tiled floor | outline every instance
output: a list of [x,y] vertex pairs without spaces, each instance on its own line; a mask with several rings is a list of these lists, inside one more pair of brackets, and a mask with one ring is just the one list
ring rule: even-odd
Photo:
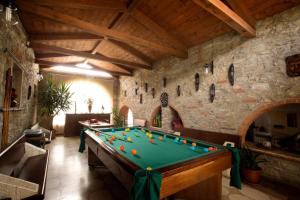
[[[50,157],[47,181],[46,190],[46,200],[100,200],[120,199],[124,200],[128,199],[128,193],[107,169],[103,168],[99,168],[89,169],[87,162],[87,154],[86,152],[82,154],[78,152],[79,138],[71,138],[57,137],[48,148],[50,149]],[[267,190],[266,188],[267,193],[258,190],[244,184],[242,191],[228,186],[229,179],[223,178],[223,185],[222,194],[223,200],[280,200],[287,199],[273,191]]]

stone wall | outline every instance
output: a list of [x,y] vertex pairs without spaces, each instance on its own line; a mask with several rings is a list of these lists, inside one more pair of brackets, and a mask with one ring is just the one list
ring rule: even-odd
[[[22,105],[20,110],[10,112],[9,133],[9,142],[11,142],[17,138],[18,136],[22,134],[23,130],[27,128],[31,125],[36,122],[36,106],[37,100],[35,95],[37,91],[34,91],[34,85],[37,85],[37,80],[38,66],[34,64],[34,54],[32,49],[27,48],[26,44],[27,40],[26,35],[21,24],[15,25],[8,23],[4,20],[3,11],[0,15],[0,83],[1,81],[0,90],[0,97],[1,107],[2,107],[4,98],[6,73],[7,69],[13,66],[15,62],[8,54],[3,51],[6,48],[10,50],[21,63],[21,67],[23,71],[22,94]],[[0,112],[0,128],[2,134],[3,119],[3,114],[4,113]],[[27,98],[27,92],[30,85],[32,88],[32,94],[29,100]],[[2,135],[0,133],[0,144]]]
[[[127,105],[132,110],[134,118],[141,118],[150,120],[152,112],[160,105],[160,93],[167,92],[169,96],[169,105],[176,109],[181,117],[185,127],[234,134],[244,134],[251,122],[245,122],[248,116],[253,115],[257,109],[263,109],[269,105],[274,105],[278,102],[300,102],[300,77],[289,78],[286,74],[285,57],[300,53],[300,7],[296,7],[256,23],[257,37],[249,39],[245,38],[236,33],[231,33],[221,36],[189,50],[187,59],[169,58],[156,62],[152,71],[138,70],[133,77],[120,77],[120,107]],[[227,77],[228,69],[232,62],[235,67],[235,86],[230,85]],[[209,100],[209,87],[213,82],[216,87],[216,97],[212,104]],[[209,63],[214,60],[214,73],[205,75],[203,65]],[[200,73],[200,89],[196,93],[194,83],[194,77],[196,73]],[[154,87],[157,95],[153,99],[150,92],[146,93],[144,89],[144,83],[148,83],[149,91]],[[176,89],[179,84],[181,88],[181,96],[177,96]],[[167,87],[163,87],[163,77],[167,77]],[[143,94],[143,104],[139,103],[139,94]],[[292,182],[300,183],[300,179],[298,175]],[[139,87],[138,95],[135,94],[135,88]],[[170,123],[167,119],[162,119],[163,123]],[[292,174],[298,173],[299,167]],[[127,97],[123,96],[126,89]]]

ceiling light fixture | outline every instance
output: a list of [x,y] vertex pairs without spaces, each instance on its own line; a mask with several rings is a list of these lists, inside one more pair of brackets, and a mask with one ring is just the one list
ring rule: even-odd
[[50,69],[57,72],[61,72],[71,74],[75,74],[91,76],[96,77],[111,78],[112,76],[112,75],[106,72],[101,71],[97,70],[93,70],[87,69],[77,68],[62,66],[53,66],[55,67],[51,67]]
[[76,64],[75,66],[81,68],[86,69],[90,69],[94,68],[90,65],[86,63],[78,63],[80,64]]

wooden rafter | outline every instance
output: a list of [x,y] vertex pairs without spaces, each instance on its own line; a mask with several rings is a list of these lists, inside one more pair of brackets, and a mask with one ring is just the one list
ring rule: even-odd
[[[40,60],[36,60],[36,63],[40,65],[41,69],[52,68],[50,67],[62,65],[63,66],[70,67],[74,67],[74,65],[78,64],[78,62],[74,62],[64,63],[55,62]],[[132,76],[132,72],[131,71],[121,72],[109,70],[104,68],[97,65],[94,65],[90,64],[96,69],[98,69],[105,72],[109,73],[113,75],[120,76],[118,75],[128,76]]]
[[43,41],[60,40],[98,40],[103,39],[103,37],[96,35],[88,33],[31,33],[29,38],[31,42],[32,41]]
[[[47,6],[51,6],[67,8],[82,9],[111,9],[115,10],[124,11],[126,8],[126,3],[121,1],[115,0],[74,0],[70,2],[70,0],[30,0],[32,2],[39,5]],[[21,0],[17,0],[17,2],[19,1]]]
[[36,54],[35,52],[35,57],[38,59],[51,58],[66,57],[70,55],[66,55],[59,53],[47,53],[49,52],[45,53],[37,52]]
[[63,53],[61,54],[76,56],[90,59],[107,62],[121,65],[136,69],[138,68],[142,68],[150,70],[151,68],[152,67],[142,64],[140,64],[122,60],[114,58],[107,57],[103,55],[97,54],[93,54],[85,52],[76,51],[68,49],[55,46],[47,45],[40,43],[36,42],[32,42],[31,45],[32,48],[43,51],[48,51],[58,53]]
[[129,34],[110,29],[106,27],[97,25],[66,14],[61,13],[53,9],[45,7],[35,5],[31,3],[25,3],[22,1],[18,1],[18,5],[22,11],[30,12],[36,15],[50,19],[54,21],[62,23],[76,27],[86,31],[87,32],[101,36],[107,37],[113,39],[127,43],[131,43],[164,52],[166,52],[172,55],[180,57],[187,57],[187,52],[155,42],[146,40]]
[[256,30],[248,23],[232,10],[227,6],[220,0],[193,0],[195,3],[207,11],[221,20],[235,30],[243,35],[247,37],[255,37],[256,33]]
[[238,0],[227,0],[228,3],[233,10],[246,21],[253,27],[255,27],[256,20],[252,16],[249,10],[242,1]]

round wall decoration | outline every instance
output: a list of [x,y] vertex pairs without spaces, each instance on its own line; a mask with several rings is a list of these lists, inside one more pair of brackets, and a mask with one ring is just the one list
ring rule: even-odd
[[168,95],[165,91],[164,93],[162,93],[160,97],[161,105],[163,107],[167,107],[168,105]]

